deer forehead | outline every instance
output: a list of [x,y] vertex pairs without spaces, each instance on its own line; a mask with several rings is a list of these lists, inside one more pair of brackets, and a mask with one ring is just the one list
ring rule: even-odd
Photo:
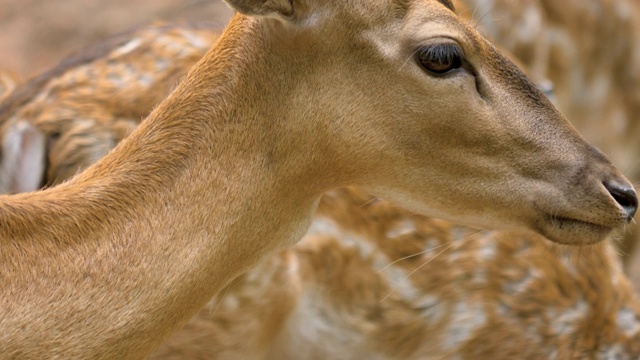
[[[293,22],[298,29],[304,29],[315,28],[322,37],[335,37],[335,40],[344,39],[346,34],[350,32],[356,33],[378,27],[386,29],[388,34],[398,34],[396,24],[419,21],[421,26],[428,22],[445,22],[455,27],[462,24],[455,12],[453,5],[447,0],[383,0],[381,1],[337,1],[313,2],[303,1],[296,9],[296,20]],[[331,31],[336,32],[340,37],[330,35]]]
[[[305,23],[308,27],[314,27],[322,40],[326,41],[333,47],[340,42],[350,42],[348,49],[351,45],[371,47],[378,57],[388,62],[400,70],[407,70],[411,58],[420,48],[434,44],[440,41],[453,41],[461,47],[465,55],[476,59],[491,58],[490,46],[475,29],[471,27],[452,10],[454,8],[445,5],[449,1],[426,1],[385,1],[383,6],[378,2],[354,2],[364,7],[363,3],[369,4],[369,10],[353,11],[354,3],[350,2],[348,11],[340,11],[336,13],[335,9],[326,9],[314,11]],[[367,61],[359,56],[357,60],[363,63]]]

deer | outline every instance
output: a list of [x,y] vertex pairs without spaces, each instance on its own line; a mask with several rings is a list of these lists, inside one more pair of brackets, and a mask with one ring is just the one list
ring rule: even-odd
[[[557,249],[544,240],[518,233],[474,233],[444,221],[425,218],[400,210],[388,202],[373,198],[356,189],[343,189],[324,194],[310,230],[301,242],[269,259],[243,275],[205,306],[188,325],[173,336],[152,355],[152,359],[256,358],[313,357],[360,358],[365,349],[379,357],[382,352],[392,358],[454,357],[485,358],[515,354],[537,358],[583,356],[599,351],[606,356],[636,356],[633,314],[638,305],[609,245],[576,254],[568,249]],[[43,117],[33,119],[40,129],[54,128],[67,145],[80,155],[93,153],[88,146],[72,146],[73,141],[101,148],[111,141],[90,134],[104,130],[106,118],[113,134],[119,134],[119,115],[115,111],[97,116],[90,106],[92,97],[100,101],[104,91],[118,98],[102,77],[118,60],[138,70],[157,60],[139,55],[165,51],[166,47],[156,46],[181,36],[184,46],[195,54],[202,50],[191,45],[201,32],[164,26],[151,28],[131,35],[138,47],[134,58],[119,52],[94,61],[90,65],[71,69],[40,92],[48,94],[52,100],[33,94],[29,103],[22,105],[19,118],[36,113]],[[368,327],[366,341],[349,337],[350,347],[335,346],[343,342],[323,335],[311,339],[299,336],[315,321],[316,308],[321,308],[334,319],[347,313],[351,321],[330,323],[332,333],[345,334]],[[72,85],[90,70],[94,74],[95,92],[76,91]],[[49,174],[63,174],[70,164],[62,157],[49,155]],[[490,331],[469,332],[469,319],[484,318]],[[374,321],[363,316],[377,312],[407,315],[388,323],[383,315]],[[380,334],[395,334],[403,321],[412,326],[396,337],[379,339]],[[168,76],[155,72],[158,79],[145,83],[156,88]],[[366,296],[346,296],[357,289],[374,292]],[[408,261],[397,268],[386,259],[404,259]],[[537,326],[536,337],[526,331],[532,323]],[[482,282],[491,283],[491,288],[506,289],[498,292],[482,287]],[[455,339],[457,333],[470,334],[464,341]],[[81,80],[77,85],[79,91],[90,85]],[[417,312],[429,298],[428,311]],[[457,263],[458,271],[452,273],[447,265]],[[171,63],[164,70],[171,73],[177,70]],[[371,342],[386,345],[370,350]],[[452,342],[457,346],[442,350],[443,345]],[[504,311],[493,317],[488,309]],[[122,75],[137,78],[140,74],[128,72]],[[49,152],[66,148],[59,144]],[[400,240],[403,246],[388,246]],[[543,335],[554,331],[559,332],[551,337]],[[397,275],[411,273],[405,280]],[[398,344],[402,338],[413,341]],[[499,341],[508,335],[511,341]],[[66,115],[55,121],[56,114]],[[551,311],[557,316],[544,317]],[[484,339],[489,334],[497,339]],[[484,304],[485,312],[476,304]],[[442,336],[442,327],[449,330]]]
[[[521,72],[455,14],[450,2],[294,2],[229,1],[238,11],[220,38],[171,94],[153,110],[147,119],[112,151],[72,179],[48,190],[2,197],[3,251],[8,261],[2,265],[5,315],[0,346],[4,353],[20,357],[141,358],[244,270],[303,237],[324,191],[353,184],[390,199],[417,213],[453,219],[466,225],[530,230],[559,243],[586,245],[601,242],[611,230],[625,224],[633,215],[638,203],[632,186],[599,151],[589,145]],[[466,96],[455,96],[455,107],[445,100],[457,92]],[[563,189],[581,189],[568,198]],[[339,103],[349,93],[353,102]],[[385,88],[384,98],[376,91]]]
[[[521,358],[638,357],[638,301],[622,271],[613,247],[608,242],[579,251],[556,246],[539,237],[517,232],[478,232],[441,220],[422,217],[354,188],[344,188],[323,194],[309,230],[299,243],[270,257],[235,280],[198,312],[193,319],[152,354],[150,359],[267,358],[360,358],[364,356],[394,358],[499,358],[512,354]],[[47,170],[43,184],[57,184],[70,174],[69,168],[83,169],[91,163],[92,155],[113,145],[121,132],[122,111],[115,104],[126,99],[142,99],[136,112],[151,112],[154,95],[158,103],[174,82],[207,50],[197,44],[218,38],[216,29],[197,29],[190,26],[157,25],[128,34],[112,49],[84,64],[64,60],[64,71],[56,67],[47,73],[52,74],[37,92],[34,85],[28,101],[15,108],[7,121],[29,121],[56,145],[47,149]],[[151,64],[164,63],[163,71],[155,71],[150,79],[143,76]],[[131,84],[113,92],[114,68],[121,70],[118,84]],[[182,58],[171,51],[180,47]],[[103,103],[106,98],[112,99],[109,107]]]

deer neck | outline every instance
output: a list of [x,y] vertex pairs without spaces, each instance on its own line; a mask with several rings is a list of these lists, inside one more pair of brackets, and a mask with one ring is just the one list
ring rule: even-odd
[[[53,189],[2,199],[0,222],[11,225],[0,228],[4,254],[10,261],[2,263],[0,270],[8,279],[14,279],[4,291],[14,292],[19,301],[2,307],[7,311],[0,322],[16,348],[28,349],[27,343],[51,341],[46,336],[65,337],[65,346],[51,342],[57,354],[74,357],[114,358],[142,356],[179,327],[231,279],[270,253],[301,238],[306,230],[322,190],[336,181],[335,177],[315,176],[324,169],[313,168],[309,149],[314,147],[313,140],[303,143],[300,139],[307,137],[305,126],[291,127],[293,112],[280,102],[287,92],[280,70],[255,66],[261,59],[247,57],[256,42],[254,30],[258,25],[255,20],[236,17],[223,40],[214,47],[178,87],[135,132],[102,160],[72,180]],[[25,317],[43,319],[34,325],[42,329],[23,333],[42,339],[26,338],[15,340]],[[75,332],[68,324],[77,324],[102,331]],[[105,343],[113,343],[109,354],[103,353]]]

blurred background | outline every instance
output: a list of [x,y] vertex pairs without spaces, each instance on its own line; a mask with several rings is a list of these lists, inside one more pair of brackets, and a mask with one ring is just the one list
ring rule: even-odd
[[13,71],[23,79],[27,78],[44,70],[56,63],[65,56],[95,41],[120,32],[156,21],[206,21],[224,27],[232,13],[229,7],[220,0],[82,0],[54,0],[50,1],[34,0],[0,0],[0,69]]

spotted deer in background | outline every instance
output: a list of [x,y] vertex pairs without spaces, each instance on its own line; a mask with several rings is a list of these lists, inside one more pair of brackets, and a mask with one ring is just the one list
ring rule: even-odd
[[[534,235],[514,232],[472,231],[447,222],[415,215],[354,188],[334,190],[323,196],[309,232],[299,244],[270,258],[239,278],[214,299],[185,327],[151,357],[159,359],[234,358],[456,358],[527,358],[636,357],[639,353],[640,308],[609,243],[580,249],[558,247]],[[6,113],[8,122],[26,122],[47,136],[48,145],[40,183],[53,185],[75,174],[116,144],[169,90],[177,78],[206,51],[206,44],[217,37],[213,30],[168,26],[158,26],[132,33],[101,49],[102,53],[54,70]],[[170,52],[180,48],[181,57]]]
[[[0,119],[4,136],[1,162],[0,191],[6,193],[30,191],[43,186],[51,186],[69,178],[102,157],[135,128],[160,100],[165,97],[187,71],[206,51],[219,34],[206,24],[177,27],[159,25],[116,36],[65,59],[55,68],[31,80],[14,91],[5,92],[6,101],[0,104]],[[7,89],[12,90],[17,86],[8,73],[4,78]],[[27,166],[33,167],[31,171],[25,170]]]

